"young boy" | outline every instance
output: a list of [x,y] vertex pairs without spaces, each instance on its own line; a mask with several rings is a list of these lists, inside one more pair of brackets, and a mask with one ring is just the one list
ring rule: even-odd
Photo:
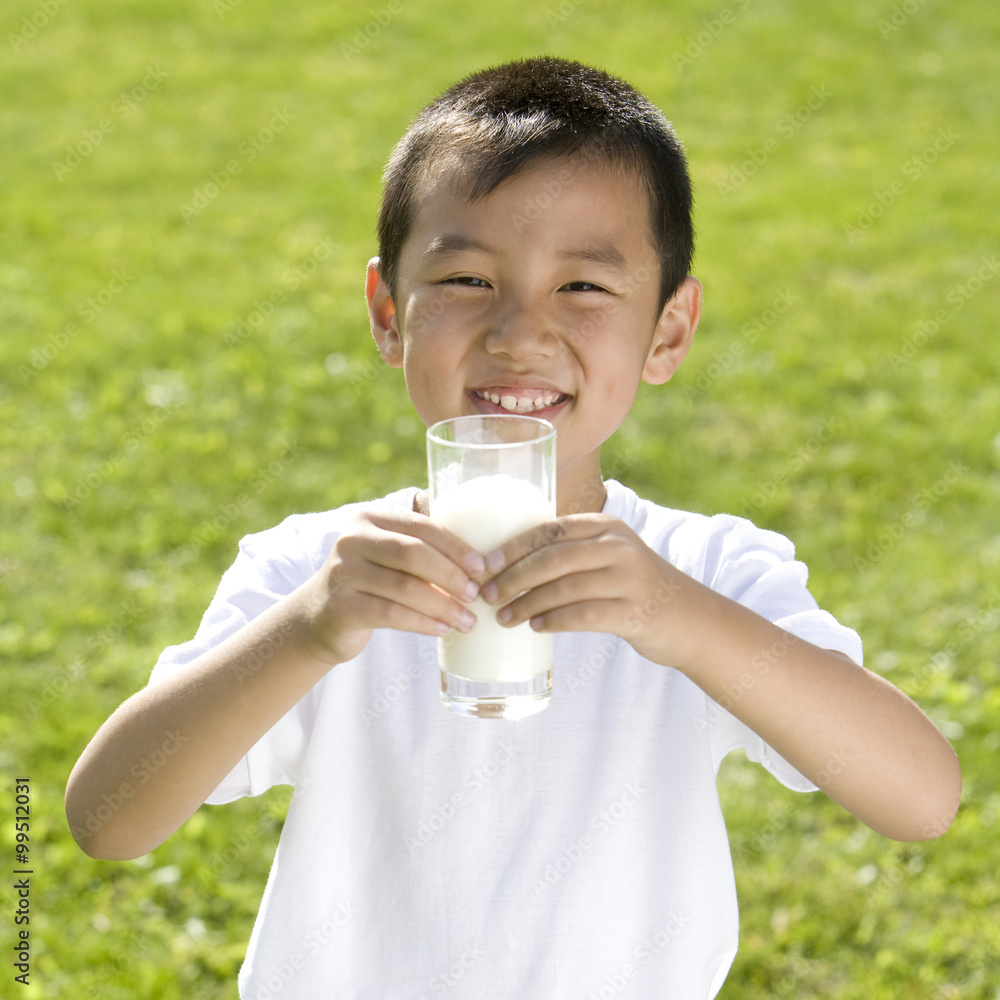
[[[296,787],[239,983],[244,998],[564,998],[615,996],[705,1000],[718,992],[737,949],[737,912],[731,859],[714,783],[721,758],[738,747],[792,789],[823,790],[879,833],[906,840],[937,836],[950,826],[962,784],[954,751],[911,700],[860,666],[860,639],[816,606],[787,539],[732,516],[709,517],[661,508],[600,475],[599,448],[628,414],[640,381],[665,384],[685,357],[700,317],[701,287],[688,273],[692,250],[691,197],[683,150],[660,112],[624,82],[578,64],[538,58],[487,70],[456,85],[420,114],[390,157],[379,227],[380,256],[368,266],[367,293],[373,335],[386,364],[402,368],[413,405],[426,424],[463,413],[531,412],[558,429],[558,519],[491,553],[477,553],[426,517],[426,496],[415,488],[325,513],[298,515],[243,542],[194,639],[162,653],[149,686],[121,705],[85,750],[68,783],[67,812],[74,837],[95,858],[134,858],[158,846],[204,802],[222,803],[284,782]],[[466,604],[480,593],[503,622],[556,633],[555,694],[548,710],[520,722],[460,718],[444,710],[437,694],[436,637],[476,624]]]

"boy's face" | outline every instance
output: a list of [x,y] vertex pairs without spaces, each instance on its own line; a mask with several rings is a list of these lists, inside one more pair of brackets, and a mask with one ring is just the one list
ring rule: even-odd
[[529,166],[483,198],[470,202],[447,173],[425,182],[410,232],[401,250],[394,299],[377,274],[377,261],[369,269],[368,294],[373,333],[386,362],[403,370],[413,405],[426,424],[465,414],[518,412],[545,418],[557,427],[560,509],[567,508],[572,494],[600,484],[599,446],[622,424],[632,405],[641,380],[658,384],[669,379],[687,351],[700,312],[700,285],[690,278],[661,313],[658,309],[660,267],[649,237],[648,199],[639,179],[598,164],[555,159]]

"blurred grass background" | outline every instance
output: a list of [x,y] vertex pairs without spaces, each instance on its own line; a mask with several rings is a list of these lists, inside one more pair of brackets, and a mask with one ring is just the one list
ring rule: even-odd
[[[742,947],[722,998],[994,998],[1000,996],[1000,888],[996,869],[1000,624],[1000,368],[995,340],[1000,310],[997,226],[1000,12],[991,0],[868,2],[553,0],[539,4],[375,1],[370,8],[291,1],[9,0],[0,16],[0,682],[4,803],[12,803],[14,775],[32,778],[32,979],[18,997],[231,998],[288,799],[285,793],[202,811],[154,854],[130,864],[91,862],[72,844],[61,808],[65,778],[87,740],[118,703],[143,684],[161,647],[190,637],[240,537],[298,511],[326,508],[423,480],[423,435],[397,372],[382,369],[368,333],[362,293],[384,158],[419,107],[464,73],[514,57],[548,52],[594,63],[628,78],[662,107],[687,145],[697,193],[698,273],[706,288],[706,313],[692,355],[670,386],[643,392],[633,416],[607,448],[606,465],[618,478],[667,506],[740,513],[794,538],[819,602],[864,637],[870,665],[915,697],[955,743],[965,766],[964,808],[943,840],[913,845],[886,842],[822,797],[795,797],[751,765],[728,761],[721,780],[741,895]],[[11,955],[13,900],[5,888],[2,946]],[[4,857],[13,857],[13,819],[0,823]]]

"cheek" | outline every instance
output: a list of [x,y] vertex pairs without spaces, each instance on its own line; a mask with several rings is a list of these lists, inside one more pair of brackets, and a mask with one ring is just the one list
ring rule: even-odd
[[414,340],[404,339],[403,372],[408,394],[421,419],[428,424],[455,414],[446,410],[456,405],[456,397],[463,387],[462,380],[454,350],[449,350],[447,338],[426,336]]
[[634,379],[623,376],[615,380],[608,388],[605,401],[605,410],[609,417],[620,423],[624,421],[631,410],[637,394],[638,386]]
[[407,394],[414,409],[425,426],[429,426],[446,417],[456,415],[446,411],[442,405],[443,401],[443,394],[427,383],[426,379],[420,374],[415,374],[404,368],[404,377],[406,382]]
[[589,379],[592,389],[596,388],[604,418],[614,421],[624,421],[633,406],[639,388],[644,357],[639,357],[634,350],[619,347],[594,353],[587,362],[592,374]]

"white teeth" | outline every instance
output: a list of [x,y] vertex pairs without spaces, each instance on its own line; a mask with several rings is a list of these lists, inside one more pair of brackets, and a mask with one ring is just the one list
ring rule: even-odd
[[522,414],[549,407],[559,398],[558,394],[535,397],[534,399],[527,397],[521,397],[509,394],[501,396],[495,393],[481,392],[480,396],[511,412]]

